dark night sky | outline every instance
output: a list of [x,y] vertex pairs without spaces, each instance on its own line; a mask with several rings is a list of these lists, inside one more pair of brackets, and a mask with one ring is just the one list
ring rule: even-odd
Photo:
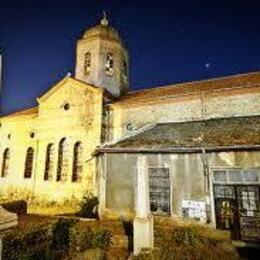
[[117,29],[129,48],[131,61],[130,71],[131,77],[131,90],[157,86],[178,82],[202,79],[258,70],[260,69],[260,1],[248,0],[215,0],[201,1],[191,0],[167,1],[123,0],[113,1],[105,0],[101,1],[87,0],[1,0],[0,9],[0,49],[4,57],[4,78],[2,104],[3,114],[35,105],[35,98],[39,96],[55,82],[61,79],[70,71],[74,73],[74,54],[76,39],[80,37],[85,29],[98,23],[103,9],[107,11],[111,24]]

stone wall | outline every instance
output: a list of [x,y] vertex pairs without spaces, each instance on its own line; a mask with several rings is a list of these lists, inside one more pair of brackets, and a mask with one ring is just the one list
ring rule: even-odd
[[[0,178],[1,194],[8,195],[20,198],[33,195],[41,200],[52,201],[61,201],[72,198],[81,198],[84,193],[89,192],[95,192],[94,174],[96,170],[94,160],[91,154],[100,143],[101,133],[102,102],[102,90],[93,88],[73,79],[68,78],[54,86],[55,90],[51,89],[46,95],[39,99],[39,110],[38,114],[23,116],[15,116],[5,117],[1,119],[2,126],[0,132],[1,143],[0,144],[0,157],[1,163],[4,149],[10,147],[10,170],[8,176]],[[62,138],[66,138],[68,150],[68,169],[66,181],[56,181],[57,173],[58,151],[59,143]],[[83,163],[82,180],[77,182],[72,182],[73,154],[74,144],[79,141],[82,143],[83,151]],[[44,181],[44,175],[47,145],[52,143],[54,146],[54,166],[52,180]],[[25,159],[27,147],[33,147],[34,151],[33,173],[31,178],[27,179],[24,178]],[[65,104],[69,104],[69,110],[64,109]],[[34,131],[34,138],[29,136]],[[7,138],[8,134],[12,135],[10,139]]]
[[139,129],[148,124],[152,124],[162,122],[174,122],[198,120],[220,117],[245,116],[252,115],[258,115],[260,112],[260,87],[246,87],[244,88],[223,89],[220,91],[209,91],[186,95],[181,95],[157,97],[148,100],[144,100],[136,102],[132,102],[128,101],[124,102],[119,102],[109,105],[110,115],[109,121],[110,129],[110,134],[109,141],[115,140],[131,133],[132,131],[126,128],[130,122],[133,130]]
[[[239,167],[243,169],[249,169],[256,168],[260,169],[260,152],[257,151],[253,152],[232,152],[208,153],[205,159],[201,153],[187,154],[141,154],[146,156],[146,167],[169,167],[170,172],[171,192],[171,214],[182,217],[182,200],[207,201],[211,191],[207,189],[207,179],[204,173],[209,172],[209,179],[212,179],[212,169],[229,168],[235,168]],[[132,218],[134,215],[134,205],[137,165],[138,154],[106,154],[99,156],[99,180],[102,187],[102,192],[105,188],[105,194],[100,196],[101,207],[100,212],[102,217],[114,218],[120,216]],[[207,161],[207,166],[203,163],[203,159]]]

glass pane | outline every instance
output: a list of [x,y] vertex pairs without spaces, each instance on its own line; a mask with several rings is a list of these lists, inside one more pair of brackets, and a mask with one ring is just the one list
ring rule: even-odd
[[241,170],[229,170],[228,174],[229,176],[229,182],[243,182],[242,173],[241,175]]
[[157,214],[170,214],[170,185],[169,172],[169,168],[162,168],[158,167],[160,168],[148,168],[149,172],[149,187],[150,203],[150,207],[151,211]]
[[235,193],[234,186],[222,185],[214,185],[214,197],[217,198],[224,198],[235,199]]
[[244,180],[247,182],[257,182],[259,181],[258,176],[257,170],[253,170],[253,169],[251,170],[246,170],[243,172],[244,176]]
[[214,173],[214,180],[215,182],[219,182],[226,183],[227,181],[227,175],[225,170],[215,170]]

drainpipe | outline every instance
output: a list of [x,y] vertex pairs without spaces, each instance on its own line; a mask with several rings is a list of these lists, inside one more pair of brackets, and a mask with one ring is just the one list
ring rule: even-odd
[[205,181],[204,180],[204,185],[206,197],[206,210],[207,222],[209,222],[211,218],[210,216],[211,214],[210,206],[211,208],[210,201],[210,193],[209,186],[210,188],[209,172],[209,168],[207,156],[205,149],[206,148],[202,148],[202,157],[203,169]]
[[202,156],[203,170],[205,178],[205,184],[204,182],[206,194],[208,194],[209,190],[209,175],[208,162],[206,153],[205,148],[202,148]]

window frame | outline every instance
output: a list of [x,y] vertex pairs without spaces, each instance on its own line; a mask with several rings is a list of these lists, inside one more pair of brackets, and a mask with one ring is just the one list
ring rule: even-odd
[[105,70],[106,74],[111,76],[112,75],[114,74],[115,63],[114,56],[112,52],[106,52],[105,57]]
[[24,179],[31,179],[32,177],[33,172],[34,156],[34,151],[33,147],[29,147],[26,151],[26,155],[24,169]]
[[73,150],[73,163],[72,178],[72,182],[80,182],[82,178],[83,166],[83,146],[81,141],[77,141],[74,145]]
[[54,159],[55,151],[55,147],[53,143],[49,143],[46,148],[45,160],[44,177],[44,181],[52,181],[54,176],[55,158]]
[[84,56],[84,66],[83,64],[84,68],[84,73],[85,75],[89,75],[91,70],[91,51],[90,53],[89,51],[85,53]]
[[2,162],[1,177],[1,178],[5,178],[9,175],[10,167],[10,148],[6,148],[3,152]]
[[68,145],[68,139],[64,137],[60,140],[58,148],[58,152],[57,171],[56,180],[57,182],[62,181],[67,181],[69,170],[69,157],[68,150],[69,146]]
[[[169,178],[168,177],[169,183],[169,214],[170,217],[172,214],[172,195],[172,182],[171,169],[169,165],[160,165],[158,166],[148,166],[147,169],[148,180],[149,194],[149,208],[151,207],[150,198],[150,175],[149,170],[152,169],[166,169],[168,170]],[[151,212],[151,208],[150,211],[151,213],[156,215],[156,212],[152,211]],[[166,212],[165,211],[165,215],[168,215]]]

